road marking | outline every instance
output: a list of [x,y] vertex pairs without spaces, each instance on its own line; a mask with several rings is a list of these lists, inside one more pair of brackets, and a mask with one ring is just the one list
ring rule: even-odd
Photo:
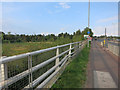
[[114,81],[109,73],[110,72],[108,72],[94,71],[94,88],[117,88],[117,87]]

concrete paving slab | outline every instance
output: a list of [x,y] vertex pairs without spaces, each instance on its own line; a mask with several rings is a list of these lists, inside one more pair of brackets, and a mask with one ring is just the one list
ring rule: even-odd
[[94,88],[117,88],[117,87],[109,72],[108,72],[94,71]]

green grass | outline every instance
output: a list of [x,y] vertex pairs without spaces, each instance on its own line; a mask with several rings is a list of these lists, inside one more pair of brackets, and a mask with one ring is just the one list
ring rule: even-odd
[[90,48],[89,48],[86,46],[78,55],[66,68],[63,73],[59,78],[56,83],[51,87],[54,88],[83,88],[85,84],[86,78],[86,70],[88,61],[89,53]]
[[25,53],[34,51],[43,49],[48,48],[55,46],[60,45],[71,43],[74,42],[68,39],[63,39],[65,40],[58,40],[54,42],[50,41],[52,42],[28,42],[14,43],[3,43],[2,46],[2,56],[11,56]]
[[23,43],[3,43],[2,46],[2,56],[11,56],[20,54],[34,51],[47,48],[52,47],[57,45],[57,43],[53,42],[27,42]]

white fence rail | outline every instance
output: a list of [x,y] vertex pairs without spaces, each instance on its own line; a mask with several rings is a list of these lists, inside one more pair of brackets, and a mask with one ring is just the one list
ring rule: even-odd
[[31,88],[35,89],[36,88],[42,88],[51,80],[53,76],[55,76],[58,72],[70,58],[74,56],[86,43],[86,41],[82,41],[84,42],[79,42],[71,43],[63,45],[50,48],[45,49],[32,52],[24,54],[22,54],[14,56],[2,58],[0,60],[0,89],[8,88],[9,89],[17,88],[18,89]]

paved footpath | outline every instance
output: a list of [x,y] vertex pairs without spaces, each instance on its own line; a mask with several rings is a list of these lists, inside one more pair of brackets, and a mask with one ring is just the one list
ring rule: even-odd
[[117,84],[120,84],[120,80],[119,82],[118,77],[120,78],[120,66],[119,68],[120,62],[117,60],[119,60],[117,56],[114,55],[110,52],[101,47],[99,43],[96,41],[92,41],[91,46],[90,55],[89,60],[87,73],[88,75],[87,74],[86,88],[118,88],[120,85]]

